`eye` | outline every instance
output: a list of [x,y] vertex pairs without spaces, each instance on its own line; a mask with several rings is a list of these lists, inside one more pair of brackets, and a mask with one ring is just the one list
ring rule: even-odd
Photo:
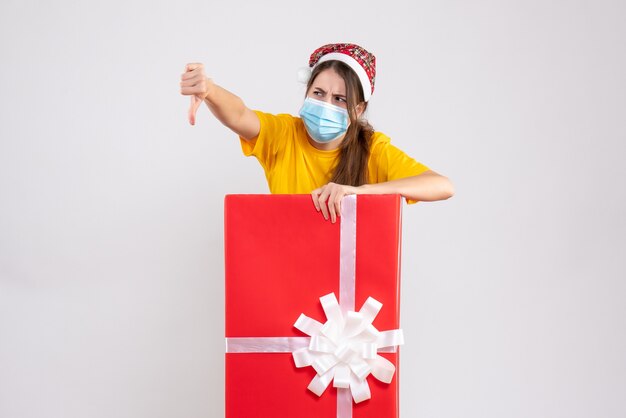
[[347,103],[346,99],[342,97],[337,96],[336,95],[335,100],[342,103]]
[[320,91],[317,90],[313,92],[314,95],[319,96],[323,96],[323,93]]

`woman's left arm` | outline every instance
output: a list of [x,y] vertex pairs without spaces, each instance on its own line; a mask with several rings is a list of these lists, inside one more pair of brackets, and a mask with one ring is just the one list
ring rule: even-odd
[[387,182],[372,184],[367,184],[357,187],[357,194],[399,194],[408,199],[420,201],[435,201],[448,199],[454,195],[454,189],[453,185],[449,179],[431,170],[427,170],[419,175],[393,180]]
[[420,201],[435,201],[448,199],[454,195],[454,187],[449,179],[431,170],[427,170],[419,175],[373,184],[367,184],[357,187],[330,183],[312,192],[312,199],[317,211],[321,211],[325,219],[330,219],[334,223],[340,211],[341,200],[344,196],[352,194],[399,194],[408,199]]

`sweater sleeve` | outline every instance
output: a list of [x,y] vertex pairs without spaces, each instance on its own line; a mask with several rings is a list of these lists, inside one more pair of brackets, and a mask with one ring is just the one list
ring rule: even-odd
[[[419,175],[429,170],[429,167],[417,161],[390,143],[390,139],[386,135],[376,132],[376,136],[372,145],[371,156],[371,163],[369,167],[370,173],[370,181],[373,183],[380,183],[403,178]],[[418,202],[407,198],[407,203],[411,204]]]
[[290,136],[294,129],[294,117],[287,114],[281,114],[275,115],[255,110],[260,122],[260,129],[259,133],[256,137],[249,140],[239,137],[243,154],[246,156],[255,156],[263,167],[266,172],[272,168],[276,161],[277,155],[279,155],[281,147],[284,147],[286,138]]

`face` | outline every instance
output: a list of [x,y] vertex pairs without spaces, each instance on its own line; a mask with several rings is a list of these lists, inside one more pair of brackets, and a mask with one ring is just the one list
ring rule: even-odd
[[[307,97],[328,103],[342,108],[347,109],[346,89],[345,82],[341,76],[331,68],[327,68],[318,74],[307,93]],[[336,149],[341,143],[346,134],[332,141],[322,144],[316,142],[309,138],[309,142],[315,147],[319,149],[329,150]],[[356,106],[357,117],[360,117],[364,109],[363,103]],[[348,126],[352,123],[348,119]]]
[[327,69],[318,74],[318,75],[313,82],[306,96],[346,109],[347,107],[345,82],[341,76],[331,69]]

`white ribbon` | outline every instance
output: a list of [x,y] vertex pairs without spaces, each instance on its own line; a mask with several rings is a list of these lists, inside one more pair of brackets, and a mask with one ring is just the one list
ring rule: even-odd
[[301,348],[309,347],[310,338],[306,337],[231,337],[226,339],[226,353],[257,353],[261,352],[268,353],[291,353]]
[[396,367],[388,360],[377,354],[379,348],[404,344],[402,330],[380,332],[371,324],[382,307],[381,303],[369,297],[359,312],[350,311],[344,316],[334,293],[319,298],[328,321],[323,324],[302,314],[293,326],[311,337],[308,347],[297,349],[292,354],[297,368],[312,366],[317,373],[307,388],[320,397],[332,381],[335,388],[350,389],[353,401],[358,403],[371,398],[370,390],[366,378],[370,374],[384,383],[390,383]]
[[297,367],[313,366],[317,374],[307,387],[320,397],[332,381],[337,390],[337,418],[352,418],[352,398],[356,404],[371,398],[371,393],[366,379],[370,373],[381,382],[390,383],[395,372],[395,366],[389,361],[376,353],[383,352],[396,352],[396,347],[404,343],[402,330],[379,331],[371,324],[382,307],[381,303],[370,297],[358,312],[354,312],[355,302],[356,218],[356,195],[344,196],[341,203],[340,258],[340,302],[333,293],[321,297],[320,300],[328,321],[323,324],[303,314],[299,317],[294,326],[311,337],[244,337],[226,338],[226,353],[268,353],[291,352]]

